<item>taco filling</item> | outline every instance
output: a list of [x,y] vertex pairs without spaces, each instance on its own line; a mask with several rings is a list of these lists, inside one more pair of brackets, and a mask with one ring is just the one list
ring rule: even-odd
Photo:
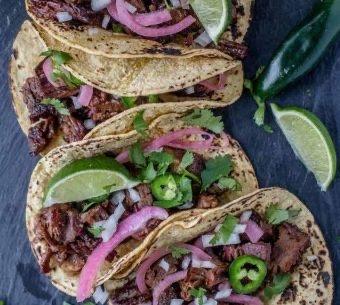
[[[239,18],[245,15],[243,4],[236,0],[230,1],[226,1],[227,9],[231,16],[227,17],[226,25],[230,26],[232,40],[227,39],[223,36],[219,38],[218,43],[213,43],[213,39],[209,37],[198,17],[188,1],[146,0],[119,0],[113,1],[91,0],[28,0],[28,5],[29,9],[36,17],[55,21],[53,22],[63,23],[73,28],[83,25],[88,25],[94,27],[90,34],[95,35],[96,26],[118,33],[124,33],[130,35],[136,35],[151,39],[155,39],[162,43],[171,43],[175,42],[187,46],[192,46],[216,48],[225,53],[230,55],[235,58],[242,59],[247,55],[247,47],[240,43],[234,42],[243,34],[238,31],[237,22]],[[167,55],[178,55],[176,49],[168,48],[168,51],[164,50]]]
[[[302,256],[310,245],[310,236],[288,221],[299,213],[299,210],[281,209],[278,204],[271,204],[263,216],[252,210],[248,210],[237,216],[227,215],[222,224],[218,225],[215,229],[190,242],[159,249],[152,253],[137,269],[135,279],[127,282],[124,286],[114,290],[109,297],[111,304],[129,305],[136,304],[169,305],[183,305],[187,304],[206,305],[231,304],[262,305],[277,295],[290,293],[291,275],[302,261]],[[82,299],[83,295],[80,287],[78,291],[78,300]],[[104,285],[110,291],[110,280]]]
[[[62,65],[72,59],[68,53],[52,50],[43,53],[45,59],[39,64],[35,70],[35,75],[27,79],[22,89],[25,103],[29,112],[29,117],[31,124],[28,132],[28,136],[31,153],[34,155],[41,153],[48,145],[59,131],[63,132],[64,140],[69,143],[82,140],[88,132],[101,123],[128,109],[142,104],[155,103],[166,101],[166,97],[155,95],[132,97],[121,97],[106,93],[83,83],[69,72],[62,68]],[[204,81],[194,86],[176,92],[173,94],[182,97],[210,98],[215,91],[223,89],[226,84],[226,77],[223,73],[222,75]]]
[[[216,134],[198,127],[189,127],[167,133],[159,137],[136,143],[116,156],[111,153],[86,159],[76,160],[60,169],[50,180],[45,190],[44,206],[35,218],[35,239],[47,245],[47,249],[39,261],[42,271],[46,273],[58,265],[65,273],[78,274],[81,270],[86,273],[90,269],[91,275],[86,275],[87,279],[94,281],[102,263],[111,261],[121,255],[115,251],[119,245],[128,240],[136,245],[142,241],[164,220],[176,212],[195,208],[204,209],[214,208],[225,202],[225,192],[239,192],[242,187],[235,175],[234,159],[228,154],[208,157],[207,151],[215,147],[228,146],[232,140],[226,134]],[[224,126],[216,117],[214,121],[210,120],[212,128],[219,132]]]

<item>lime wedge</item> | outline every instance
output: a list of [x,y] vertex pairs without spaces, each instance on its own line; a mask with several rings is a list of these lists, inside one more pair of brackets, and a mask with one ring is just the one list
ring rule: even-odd
[[220,36],[224,33],[231,21],[232,16],[231,5],[231,0],[189,0],[189,3],[211,39],[217,44]]
[[49,182],[45,195],[44,205],[49,206],[58,203],[76,202],[100,196],[119,190],[130,188],[140,183],[130,175],[126,168],[117,162],[114,158],[103,156],[99,156],[86,159],[77,160],[63,167]]
[[313,173],[320,187],[324,191],[328,188],[335,176],[337,164],[335,147],[327,129],[321,121],[312,113],[304,109],[296,107],[289,107],[281,108],[275,104],[271,104],[271,108],[278,124],[298,158],[303,162],[307,169]]

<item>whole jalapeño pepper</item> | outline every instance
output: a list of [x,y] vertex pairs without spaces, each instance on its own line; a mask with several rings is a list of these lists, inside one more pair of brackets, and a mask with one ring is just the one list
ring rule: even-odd
[[265,262],[259,258],[254,256],[248,255],[244,255],[235,259],[231,264],[229,268],[229,278],[230,284],[233,289],[236,293],[243,294],[249,294],[254,292],[259,289],[263,282],[266,276],[267,272],[267,266]]
[[258,125],[264,125],[264,113],[265,101],[273,97],[290,84],[313,69],[320,60],[331,43],[337,38],[340,31],[340,0],[323,0],[316,5],[312,13],[300,24],[294,29],[291,32],[276,52],[267,67],[260,71],[253,82],[245,84],[247,88],[251,90],[253,96],[259,107],[254,119]]

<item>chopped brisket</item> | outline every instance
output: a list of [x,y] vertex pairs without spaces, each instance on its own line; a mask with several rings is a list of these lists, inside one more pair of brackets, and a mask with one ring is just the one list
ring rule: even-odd
[[[271,224],[267,223],[257,212],[253,211],[252,212],[252,216],[251,214],[250,220],[254,221],[256,224],[260,226],[264,233],[262,237],[261,236],[261,241],[267,242],[271,242],[275,239],[275,235],[274,228]],[[248,237],[244,232],[241,236],[242,241],[249,241],[249,239]]]
[[123,105],[118,101],[113,99],[112,98],[109,94],[103,92],[96,89],[94,89],[94,92],[91,100],[88,106],[89,110],[89,115],[94,122],[99,123],[104,121],[123,111],[124,109]]
[[141,199],[136,203],[133,202],[130,196],[130,194],[129,190],[125,190],[125,197],[124,204],[126,209],[131,212],[135,212],[146,206],[152,206],[153,204],[153,198],[151,192],[151,190],[149,184],[140,184],[135,187],[136,192],[137,190]]
[[304,252],[310,245],[310,239],[308,235],[300,230],[297,226],[287,223],[282,223],[279,228],[279,235],[278,240],[274,243],[271,264],[271,268],[274,273],[281,272],[291,272],[294,267],[301,261],[301,257]]
[[64,136],[64,140],[69,143],[82,140],[85,136],[87,132],[83,122],[70,115],[68,116],[61,116],[60,121],[60,125],[61,129],[63,132]]
[[109,216],[109,215],[113,213],[108,212],[108,206],[113,204],[108,201],[96,206],[81,214],[81,219],[82,223],[87,224],[85,225],[91,226],[96,222],[103,220],[106,220]]
[[162,292],[159,298],[158,304],[161,305],[170,305],[172,299],[173,299],[177,297],[177,294],[174,287],[170,287],[168,288]]
[[236,59],[242,60],[243,59],[247,56],[248,52],[248,47],[242,44],[232,41],[224,39],[220,39],[219,43],[217,48],[221,51],[227,54]]
[[237,258],[238,256],[245,255],[251,255],[256,256],[262,259],[263,260],[269,261],[270,260],[271,252],[271,245],[268,243],[258,242],[260,243],[251,244],[253,243],[248,243],[241,245],[236,245],[224,246],[223,251],[223,259],[228,262],[230,262]]
[[220,265],[222,264],[218,265],[215,268],[206,270],[206,275],[205,284],[208,288],[212,288],[217,285],[221,283],[226,281],[227,275],[227,270],[228,270],[225,265]]
[[217,207],[219,203],[218,200],[215,195],[205,194],[207,193],[203,193],[199,195],[198,199],[197,208],[208,209]]
[[130,281],[122,287],[120,288],[114,289],[110,295],[110,299],[112,303],[112,305],[136,305],[145,304],[151,301],[150,296],[151,295],[144,294],[142,295],[139,291],[135,283],[135,281]]
[[57,129],[57,119],[53,116],[51,116],[41,120],[30,127],[28,133],[28,141],[30,149],[31,154],[35,156],[42,152],[49,143],[55,134]]
[[204,286],[206,278],[206,270],[202,268],[189,268],[188,270],[187,277],[183,280],[179,282],[181,291],[181,298],[185,300],[186,301],[190,301],[192,300],[192,296],[190,292],[191,289],[200,287]]

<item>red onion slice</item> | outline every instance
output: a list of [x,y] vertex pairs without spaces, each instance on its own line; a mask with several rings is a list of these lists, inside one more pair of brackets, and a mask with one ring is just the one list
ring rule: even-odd
[[211,260],[212,258],[211,256],[198,247],[194,245],[184,243],[177,245],[188,250],[192,253],[197,256],[197,258],[201,259],[202,260]]
[[215,81],[215,77],[207,80],[202,81],[198,84],[202,85],[208,89],[212,91],[221,90],[225,87],[226,82],[227,78],[224,72],[218,76],[218,82],[213,82]]
[[246,222],[246,226],[247,225],[245,232],[252,243],[256,243],[260,240],[264,233],[263,231],[254,221],[250,220]]
[[80,92],[78,98],[78,103],[84,106],[88,106],[92,98],[93,94],[93,87],[92,87],[88,85],[84,85],[80,87]]
[[53,72],[53,64],[51,59],[49,58],[47,58],[44,62],[42,67],[43,69],[43,71],[47,79],[54,87],[58,87],[58,84],[54,81],[52,76]]
[[194,23],[196,19],[190,15],[185,18],[179,22],[173,25],[157,28],[144,27],[135,21],[134,16],[130,14],[126,8],[124,0],[117,0],[116,5],[119,21],[126,26],[132,31],[142,36],[147,37],[155,37],[153,38],[171,35],[178,33],[185,29]]
[[263,305],[263,302],[257,297],[255,297],[247,295],[236,294],[232,294],[227,298],[224,300],[231,303],[249,305]]
[[77,292],[77,301],[81,302],[90,297],[92,288],[99,270],[105,259],[119,244],[132,235],[142,230],[150,219],[156,219],[165,220],[169,216],[167,210],[157,207],[144,207],[139,211],[129,216],[120,223],[116,232],[108,242],[103,242],[97,246],[88,258],[87,261],[80,274]]
[[153,289],[153,293],[152,294],[153,300],[152,304],[154,305],[158,305],[159,298],[163,291],[164,291],[174,283],[179,281],[185,279],[187,275],[187,270],[183,270],[185,271],[181,271],[177,272],[165,277],[161,282],[159,282],[157,286]]
[[166,9],[162,9],[164,10],[154,11],[156,12],[137,14],[134,18],[134,20],[141,25],[145,26],[145,27],[153,25],[158,25],[165,22],[172,20],[172,18],[170,12]]

